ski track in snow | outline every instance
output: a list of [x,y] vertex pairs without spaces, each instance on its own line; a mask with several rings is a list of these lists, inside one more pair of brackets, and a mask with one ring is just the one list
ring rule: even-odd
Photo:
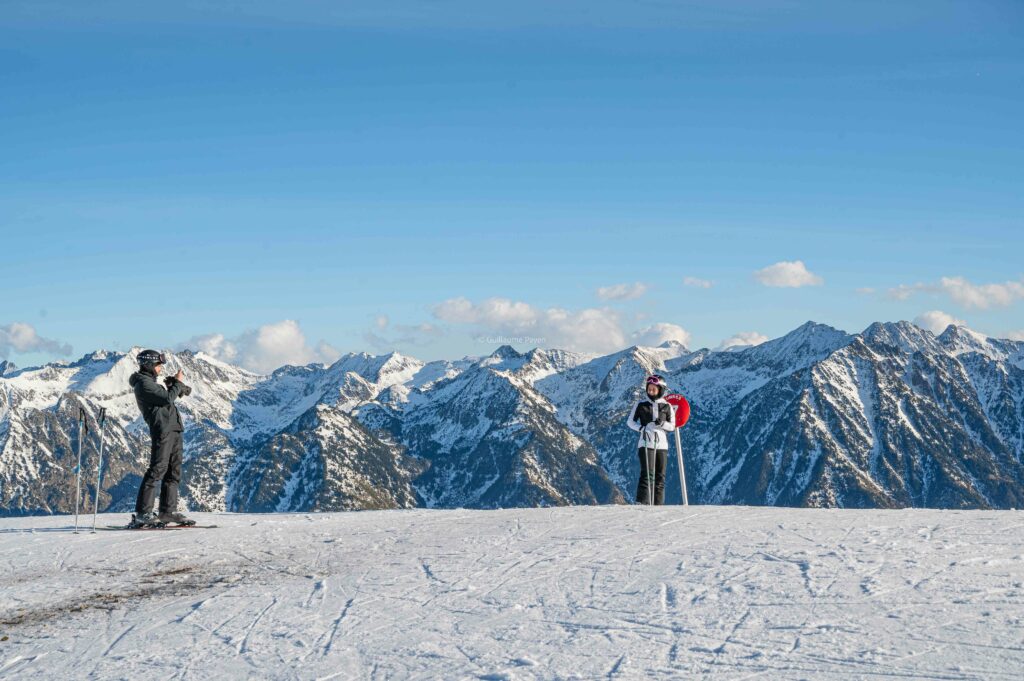
[[[111,532],[72,534],[68,517],[0,519],[0,639],[0,678],[333,679],[628,679],[632,678],[799,679],[1019,679],[1024,664],[1024,516],[1014,511],[870,510],[623,506],[468,511],[421,510],[267,515],[198,514],[199,522],[219,524],[218,529],[139,533]],[[123,517],[103,516],[100,525],[119,523]]]

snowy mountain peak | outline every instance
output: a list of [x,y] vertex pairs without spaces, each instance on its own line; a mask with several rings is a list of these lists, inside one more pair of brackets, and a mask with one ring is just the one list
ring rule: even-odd
[[861,335],[866,342],[885,345],[897,348],[903,351],[920,351],[937,346],[937,339],[932,333],[908,321],[899,321],[897,322],[876,322],[870,325]]
[[944,348],[953,355],[958,356],[974,353],[980,354],[994,361],[1008,361],[1018,366],[1024,365],[1024,343],[1003,339],[992,338],[963,326],[950,325],[937,339]]
[[14,372],[17,368],[15,364],[7,360],[0,360],[0,377],[7,375]]
[[[773,367],[777,370],[782,369],[794,370],[808,366],[852,342],[854,337],[846,332],[827,325],[809,321],[796,329],[783,336],[743,350],[735,354],[736,360],[751,366],[760,365]],[[720,356],[730,353],[715,353]]]
[[850,334],[829,325],[812,321],[808,321],[780,338],[785,339],[789,339],[790,343],[798,341],[804,342],[813,341],[819,341],[833,342],[848,339]]
[[666,370],[666,362],[688,354],[689,350],[682,344],[674,341],[669,341],[658,346],[648,346],[634,345],[620,353],[623,358],[627,358],[639,364],[648,372],[658,372]]
[[989,340],[988,336],[962,325],[949,324],[942,333],[937,336],[944,343],[951,342],[957,340],[965,340],[968,342],[976,344],[987,344]]
[[523,357],[523,354],[514,349],[511,345],[506,344],[499,347],[488,357],[501,360],[512,359],[517,359]]
[[949,350],[958,354],[965,352],[977,351],[986,354],[992,345],[992,339],[965,326],[960,326],[951,324],[937,337],[938,341]]
[[125,354],[104,350],[98,350],[82,356],[83,357],[65,366],[72,367],[82,367],[97,363],[111,363],[125,356]]
[[514,370],[519,368],[529,360],[529,355],[516,351],[511,345],[502,345],[489,355],[478,362],[478,366],[485,367],[489,367],[499,370]]
[[414,374],[424,367],[424,363],[417,359],[405,356],[395,351],[382,357],[380,362],[372,379],[379,385],[389,386],[398,383],[402,383],[411,379]]
[[642,369],[644,373],[649,373],[659,371],[664,368],[662,359],[656,348],[634,345],[621,354],[617,367],[639,365]]

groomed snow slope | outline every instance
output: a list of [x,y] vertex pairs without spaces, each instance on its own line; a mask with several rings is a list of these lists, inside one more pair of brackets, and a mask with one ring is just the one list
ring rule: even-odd
[[[1018,679],[1024,666],[1024,516],[1015,511],[833,510],[738,507],[625,507],[621,506],[477,511],[399,511],[272,515],[200,515],[220,529],[72,535],[65,517],[0,520],[0,639],[0,678],[183,679],[394,679],[673,678],[854,679],[888,677],[940,679]],[[100,524],[122,522],[125,517],[103,516]]]

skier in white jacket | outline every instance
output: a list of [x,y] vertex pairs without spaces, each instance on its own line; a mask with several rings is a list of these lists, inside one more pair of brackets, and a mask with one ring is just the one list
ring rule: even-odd
[[659,505],[663,504],[668,450],[668,433],[675,429],[675,418],[674,407],[663,398],[668,389],[665,380],[661,375],[651,374],[645,381],[646,396],[639,401],[632,409],[627,423],[630,428],[640,433],[638,444],[638,454],[640,462],[640,477],[636,497],[638,503],[653,503]]

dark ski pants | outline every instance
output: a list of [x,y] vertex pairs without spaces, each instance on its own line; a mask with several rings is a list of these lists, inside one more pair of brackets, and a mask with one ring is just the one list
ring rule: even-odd
[[165,432],[158,437],[154,437],[152,443],[150,465],[143,478],[137,499],[136,514],[144,514],[153,510],[156,487],[160,484],[160,513],[176,513],[178,500],[178,487],[181,475],[183,441],[181,432]]
[[649,461],[653,464],[653,500],[656,505],[664,505],[665,476],[666,477],[668,451],[663,449],[656,450],[639,448],[638,453],[641,469],[636,498],[637,503],[648,504],[648,489],[650,480]]

